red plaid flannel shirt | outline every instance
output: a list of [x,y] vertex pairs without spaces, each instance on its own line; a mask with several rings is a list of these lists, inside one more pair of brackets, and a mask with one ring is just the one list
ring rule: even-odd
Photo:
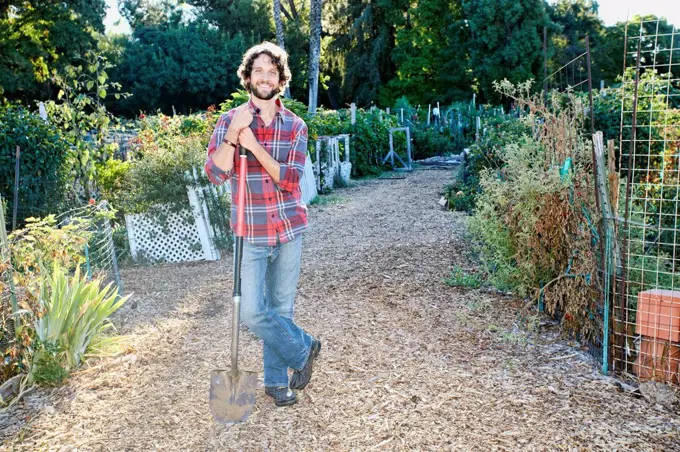
[[[307,127],[303,120],[285,108],[277,98],[277,113],[269,126],[265,125],[260,115],[260,111],[251,100],[249,103],[254,119],[250,126],[257,140],[266,151],[280,163],[279,185],[275,184],[267,172],[249,151],[247,157],[247,167],[245,205],[245,240],[256,245],[274,245],[290,241],[306,230],[308,222],[306,205],[302,201],[301,189],[299,184],[303,174],[307,148]],[[234,168],[228,172],[224,172],[214,164],[212,156],[224,138],[235,112],[235,108],[219,117],[209,144],[205,170],[211,182],[218,185],[232,178],[231,226],[233,231],[236,224],[236,207],[238,200],[238,171],[240,164],[238,151],[235,152]]]

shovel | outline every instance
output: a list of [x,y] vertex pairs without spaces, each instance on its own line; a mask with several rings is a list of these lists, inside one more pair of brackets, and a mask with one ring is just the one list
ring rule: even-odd
[[247,157],[247,150],[240,146],[239,158],[240,160],[238,190],[237,219],[235,234],[234,284],[231,351],[231,370],[212,370],[211,375],[211,383],[209,399],[210,410],[214,418],[218,423],[227,424],[241,423],[246,421],[253,409],[257,384],[257,376],[255,372],[242,371],[238,370],[238,350],[240,315],[241,281],[240,273],[245,225],[244,212]]

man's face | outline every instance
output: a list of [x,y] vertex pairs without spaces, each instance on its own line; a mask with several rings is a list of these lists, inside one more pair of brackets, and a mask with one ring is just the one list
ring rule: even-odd
[[277,67],[268,55],[262,53],[254,60],[250,77],[251,89],[252,94],[256,97],[263,100],[269,100],[275,97],[278,93],[280,85],[280,75]]

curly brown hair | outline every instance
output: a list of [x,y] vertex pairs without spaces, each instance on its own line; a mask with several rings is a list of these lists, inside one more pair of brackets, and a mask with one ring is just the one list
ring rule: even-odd
[[285,89],[291,79],[291,73],[288,64],[288,55],[282,48],[270,42],[264,42],[250,48],[244,55],[242,62],[238,70],[238,76],[243,87],[249,92],[251,91],[250,77],[252,72],[252,68],[254,60],[263,54],[269,56],[277,67],[279,74],[279,86],[277,94],[281,94]]

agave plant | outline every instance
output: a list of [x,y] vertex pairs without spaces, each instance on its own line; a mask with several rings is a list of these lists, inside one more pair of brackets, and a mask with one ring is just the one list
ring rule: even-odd
[[104,331],[112,326],[107,319],[128,300],[129,296],[120,297],[111,283],[102,288],[101,278],[90,281],[77,268],[74,275],[70,276],[60,267],[55,265],[51,275],[42,282],[40,292],[40,304],[42,311],[35,317],[34,324],[36,334],[42,343],[50,342],[57,343],[63,349],[70,369],[78,366],[92,341]]

